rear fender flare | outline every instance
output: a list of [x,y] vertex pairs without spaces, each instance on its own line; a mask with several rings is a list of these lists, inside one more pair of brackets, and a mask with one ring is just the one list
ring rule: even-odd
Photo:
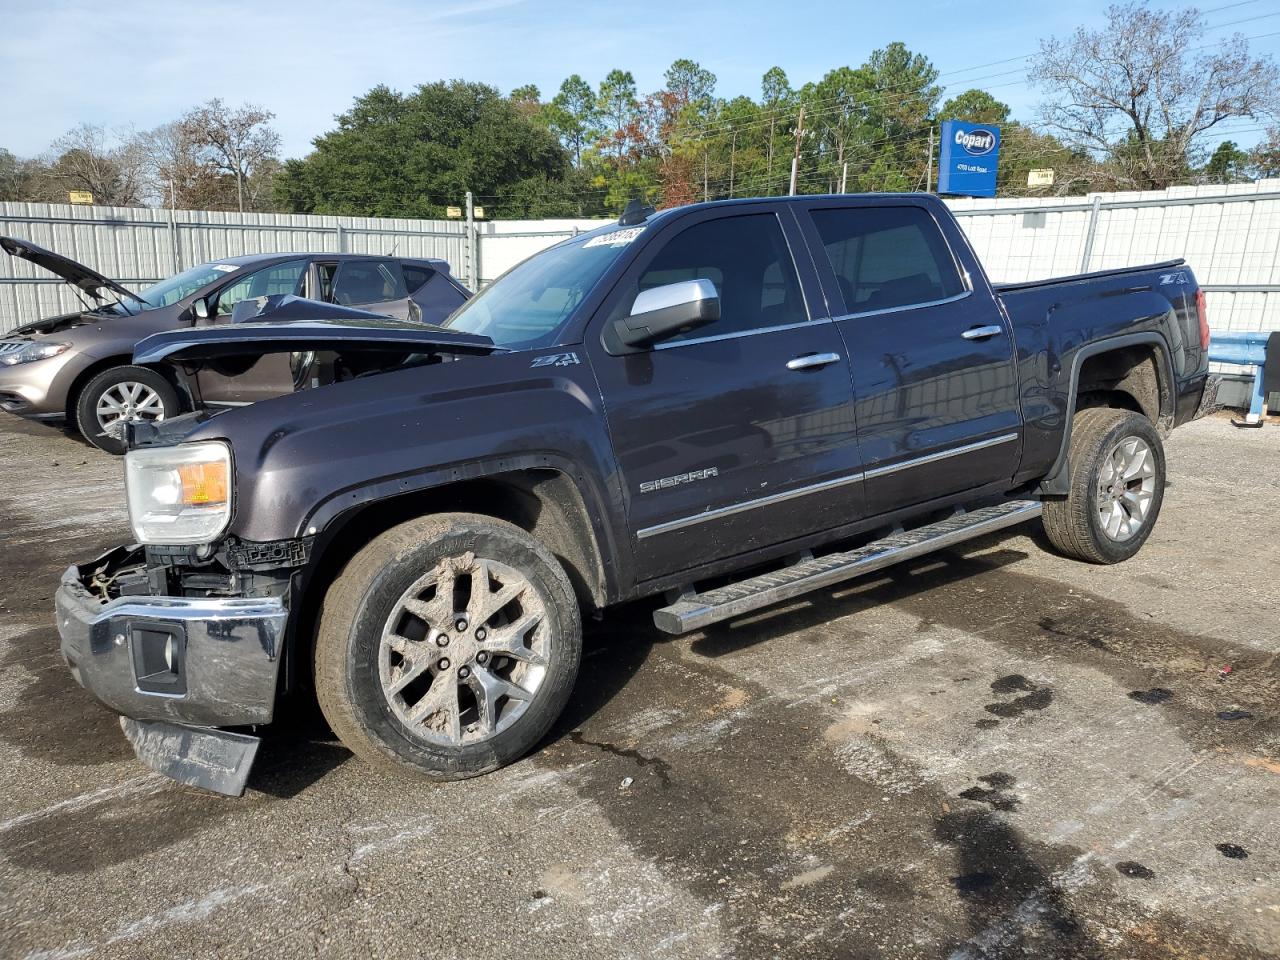
[[1091,357],[1133,346],[1153,346],[1156,357],[1157,373],[1160,380],[1160,419],[1173,416],[1174,376],[1169,345],[1163,335],[1154,331],[1147,331],[1113,337],[1085,345],[1076,350],[1072,358],[1067,402],[1064,414],[1063,436],[1057,457],[1040,483],[1039,492],[1046,495],[1065,495],[1069,492],[1068,461],[1072,423],[1077,408],[1081,369],[1085,361]]

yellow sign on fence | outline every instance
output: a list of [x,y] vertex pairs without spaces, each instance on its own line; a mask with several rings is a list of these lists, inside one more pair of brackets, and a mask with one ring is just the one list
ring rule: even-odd
[[69,202],[73,204],[92,205],[94,202],[93,193],[86,191],[69,191]]
[[462,215],[462,208],[455,206],[446,206],[446,217],[451,218],[460,218]]
[[1027,187],[1045,187],[1054,185],[1054,169],[1033,169],[1028,171]]

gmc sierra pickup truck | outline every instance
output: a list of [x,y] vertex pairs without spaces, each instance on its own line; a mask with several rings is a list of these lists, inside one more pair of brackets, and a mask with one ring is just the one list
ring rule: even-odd
[[262,726],[312,692],[337,736],[359,756],[388,769],[440,778],[472,777],[516,760],[546,736],[575,684],[583,614],[654,596],[656,629],[679,634],[1040,516],[1049,540],[1069,557],[1109,564],[1131,557],[1150,535],[1161,508],[1166,468],[1162,437],[1212,404],[1204,297],[1182,261],[1006,286],[992,285],[946,206],[928,194],[736,200],[655,212],[634,203],[618,222],[563,242],[521,263],[439,326],[370,320],[252,323],[160,333],[138,344],[133,362],[196,377],[204,364],[277,352],[316,351],[333,370],[324,384],[249,406],[129,425],[124,479],[135,543],[67,571],[55,598],[63,653],[76,679],[115,711],[142,761],[180,780],[231,794],[243,792]]

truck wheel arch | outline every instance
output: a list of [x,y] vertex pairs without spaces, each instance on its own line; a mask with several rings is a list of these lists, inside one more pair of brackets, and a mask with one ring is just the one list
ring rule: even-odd
[[[1174,376],[1169,346],[1162,334],[1152,331],[1113,337],[1082,346],[1072,356],[1061,446],[1057,457],[1039,485],[1040,493],[1048,495],[1066,495],[1068,482],[1068,453],[1070,446],[1072,421],[1077,410],[1089,405],[1090,396],[1110,395],[1107,405],[1129,408],[1146,416],[1163,436],[1171,426],[1174,409]],[[1102,381],[1090,382],[1096,373],[1104,374]],[[1104,389],[1090,389],[1104,384]]]
[[325,566],[342,562],[377,534],[405,520],[438,512],[470,512],[509,521],[539,539],[564,567],[581,604],[595,610],[605,606],[611,592],[599,540],[598,524],[593,522],[589,500],[571,474],[554,466],[523,466],[468,476],[415,486],[401,480],[390,490],[391,482],[378,483],[361,491],[345,493],[356,501],[340,512],[330,512],[322,521],[319,512],[311,517],[307,533],[318,537],[312,555],[313,569],[322,578]]

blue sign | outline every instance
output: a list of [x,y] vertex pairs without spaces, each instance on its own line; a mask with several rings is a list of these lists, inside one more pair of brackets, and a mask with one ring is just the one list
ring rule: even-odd
[[999,126],[948,120],[941,124],[941,147],[939,163],[938,193],[943,194],[982,197],[996,196],[997,170],[1000,141]]

